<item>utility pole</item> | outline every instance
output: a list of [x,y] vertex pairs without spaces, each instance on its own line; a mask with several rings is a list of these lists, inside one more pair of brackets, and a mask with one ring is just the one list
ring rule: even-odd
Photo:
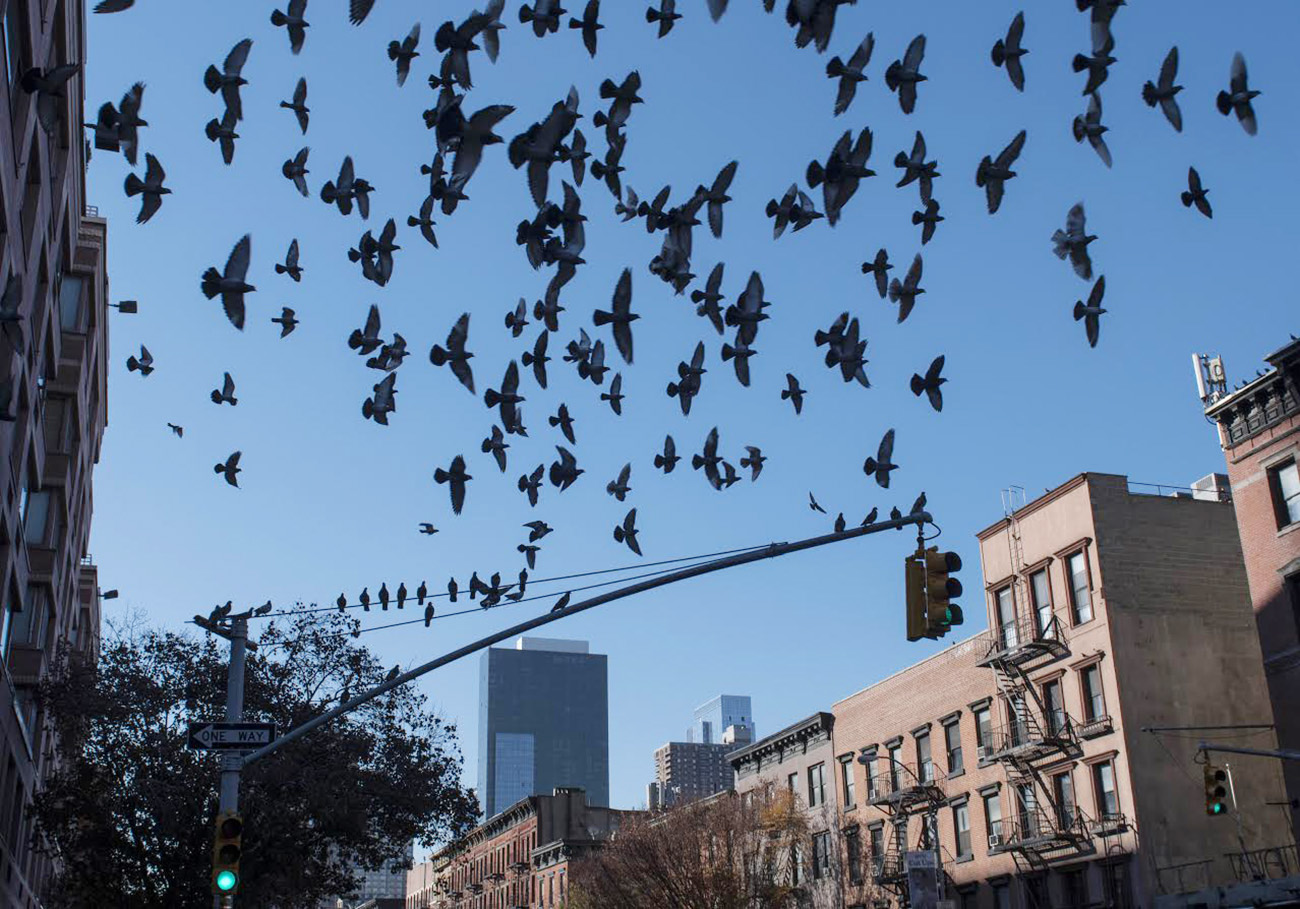
[[[237,811],[241,769],[245,766],[270,754],[292,741],[379,696],[431,671],[519,634],[606,603],[683,580],[750,563],[892,529],[900,530],[909,525],[916,525],[919,539],[924,525],[933,522],[929,512],[919,511],[911,515],[793,542],[775,543],[748,552],[695,565],[609,591],[519,623],[449,652],[403,673],[296,727],[268,744],[248,753],[232,752],[223,754],[220,796],[220,812]],[[227,617],[231,624],[227,627],[196,614],[194,623],[231,641],[231,653],[227,693],[227,722],[242,721],[244,673],[246,649],[256,650],[256,644],[247,640],[247,619],[252,612]],[[214,909],[231,909],[234,903],[233,895],[214,896]]]

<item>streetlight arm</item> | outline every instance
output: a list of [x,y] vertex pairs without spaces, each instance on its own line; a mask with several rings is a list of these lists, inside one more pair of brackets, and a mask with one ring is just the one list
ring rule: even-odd
[[930,513],[922,511],[895,520],[891,520],[793,542],[774,543],[759,549],[693,566],[597,595],[559,610],[543,614],[463,646],[397,676],[296,727],[262,748],[243,756],[242,763],[246,765],[270,754],[292,741],[373,699],[422,675],[497,643],[574,614],[632,595],[698,576],[762,560],[809,549],[882,531],[933,522]]

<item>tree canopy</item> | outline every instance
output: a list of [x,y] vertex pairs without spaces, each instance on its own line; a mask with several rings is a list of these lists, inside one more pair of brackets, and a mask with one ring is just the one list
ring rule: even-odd
[[[32,804],[36,834],[58,860],[49,906],[128,906],[138,909],[204,905],[211,900],[210,875],[221,758],[185,747],[187,722],[224,720],[228,645],[214,638],[132,626],[110,629],[97,663],[60,660],[42,687],[39,702],[62,759]],[[462,764],[454,728],[429,709],[426,696],[409,684],[375,699],[244,769],[239,804],[244,821],[240,906],[314,909],[322,898],[348,894],[359,884],[351,870],[357,865],[374,868],[405,855],[412,840],[428,846],[462,835],[476,823],[477,798],[461,784]],[[356,622],[339,614],[301,611],[255,630],[260,649],[247,655],[244,720],[274,722],[281,732],[323,713],[348,696],[384,681],[385,669],[355,638]]]

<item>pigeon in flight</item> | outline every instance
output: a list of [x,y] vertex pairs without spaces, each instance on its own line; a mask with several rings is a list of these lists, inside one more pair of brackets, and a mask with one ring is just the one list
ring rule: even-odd
[[1142,89],[1142,98],[1150,108],[1159,105],[1163,114],[1176,131],[1182,132],[1182,115],[1175,96],[1182,90],[1183,86],[1174,84],[1177,73],[1179,56],[1177,46],[1173,46],[1168,53],[1160,69],[1157,82],[1146,81]]
[[549,424],[553,427],[558,427],[570,444],[576,444],[576,440],[573,432],[573,420],[569,413],[566,404],[561,403],[555,415],[548,418]]
[[607,494],[614,496],[620,503],[625,500],[627,493],[632,490],[629,484],[631,469],[631,465],[628,463],[623,466],[615,480],[608,483],[606,488]]
[[707,318],[719,334],[723,334],[724,330],[723,316],[719,304],[723,297],[720,291],[720,287],[724,271],[724,263],[718,262],[710,272],[703,290],[697,289],[692,291],[690,296],[692,301],[696,304],[696,314]]
[[622,415],[622,400],[625,397],[621,391],[622,381],[621,373],[617,373],[611,382],[610,391],[600,393],[600,400],[609,402],[611,408],[616,415]]
[[211,401],[216,404],[228,403],[234,406],[238,404],[238,400],[234,397],[235,389],[235,384],[229,372],[224,372],[222,389],[214,389],[210,394]]
[[214,118],[205,125],[205,134],[210,141],[219,143],[219,145],[224,163],[228,165],[232,164],[235,148],[234,140],[239,138],[239,134],[234,131],[237,120],[233,112],[227,108],[220,121]]
[[993,64],[998,67],[1004,66],[1013,85],[1019,91],[1024,92],[1024,72],[1020,58],[1029,51],[1021,46],[1024,29],[1024,11],[1017,13],[1008,29],[1005,39],[999,39],[992,48],[991,55]]
[[432,523],[422,522],[419,526],[419,532],[424,535],[431,535],[435,534],[439,531]]
[[450,215],[456,210],[458,198],[463,198],[463,191],[480,164],[485,146],[500,143],[504,140],[491,130],[515,110],[511,105],[491,105],[474,113],[464,123],[456,149],[449,181],[449,189],[456,191],[445,193],[442,202],[442,210],[445,215]]
[[349,0],[349,20],[353,26],[359,25],[364,21],[371,11],[376,0]]
[[251,237],[246,233],[234,246],[227,260],[223,272],[218,272],[215,267],[209,267],[202,275],[201,290],[208,299],[221,295],[223,309],[230,322],[239,330],[243,330],[245,318],[245,294],[255,291],[255,287],[247,283],[246,279],[251,253]]
[[223,62],[222,70],[218,70],[215,65],[210,65],[204,73],[203,81],[205,86],[213,94],[220,92],[225,103],[226,109],[233,114],[235,120],[242,120],[242,107],[240,95],[240,87],[248,83],[241,75],[242,69],[246,62],[253,42],[247,38],[236,43]]
[[100,106],[95,124],[86,124],[94,129],[94,148],[115,152],[120,150],[130,165],[134,167],[137,163],[139,135],[138,128],[149,125],[140,115],[145,84],[137,81],[123,96],[117,108],[110,101]]
[[46,70],[39,67],[33,67],[24,71],[20,79],[20,86],[27,94],[36,94],[36,108],[37,118],[44,131],[50,136],[56,135],[59,127],[59,113],[64,97],[64,87],[72,77],[80,72],[81,64],[68,63]]
[[842,114],[854,100],[858,83],[866,80],[865,69],[869,63],[874,49],[874,34],[869,32],[852,54],[846,64],[839,56],[833,56],[826,66],[826,73],[829,78],[839,80],[834,111],[835,116]]
[[696,454],[692,456],[692,468],[696,470],[704,469],[706,478],[716,491],[721,489],[722,480],[719,471],[719,465],[722,459],[717,452],[719,442],[717,426],[711,429],[704,443],[702,454]]
[[274,269],[277,274],[287,274],[294,282],[300,282],[302,274],[302,269],[299,264],[300,253],[298,241],[295,237],[288,248],[284,263],[276,263]]
[[550,464],[549,475],[550,482],[562,492],[571,486],[578,476],[586,471],[577,467],[576,459],[569,450],[561,446],[555,446],[560,459]]
[[1026,131],[1022,129],[998,155],[995,161],[986,155],[977,167],[976,178],[976,186],[985,188],[989,213],[994,215],[1000,206],[1004,191],[1005,181],[1015,177],[1017,173],[1011,169],[1011,165],[1015,162],[1023,148],[1026,138]]
[[747,453],[747,457],[741,458],[739,463],[741,468],[749,468],[751,471],[751,482],[756,481],[763,468],[763,464],[767,459],[762,453],[760,449],[756,446],[747,445],[745,448]]
[[708,371],[703,366],[705,354],[703,342],[698,342],[693,354],[690,364],[679,362],[678,367],[679,381],[675,383],[669,383],[667,387],[667,394],[671,397],[678,397],[683,415],[689,415],[690,408],[693,397],[699,394],[701,386],[701,376]]
[[406,37],[400,41],[390,41],[387,50],[388,58],[395,62],[397,83],[399,87],[403,86],[409,74],[411,63],[414,58],[420,55],[416,49],[418,45],[420,36],[420,23],[417,22]]
[[457,455],[453,459],[448,469],[436,468],[434,475],[435,482],[440,485],[447,484],[449,488],[453,513],[457,515],[461,514],[464,504],[466,493],[466,484],[473,477],[467,473],[464,459],[462,455]]
[[124,189],[128,197],[143,195],[141,209],[135,220],[140,224],[146,223],[160,208],[163,195],[170,194],[172,190],[163,186],[166,175],[161,165],[153,154],[146,152],[146,174],[143,180],[134,174],[128,174],[125,179]]
[[525,400],[524,396],[518,394],[519,378],[517,361],[511,360],[508,365],[499,390],[487,389],[484,396],[484,401],[488,408],[499,407],[502,424],[507,433],[517,433],[522,424],[517,405]]
[[526,4],[520,5],[519,18],[521,23],[526,24],[531,22],[534,34],[538,37],[543,37],[548,33],[556,33],[559,29],[563,12],[559,4],[559,0],[535,0],[531,8]]
[[796,415],[801,414],[803,403],[803,398],[806,393],[806,391],[800,387],[797,378],[792,374],[787,372],[786,376],[787,384],[787,388],[781,391],[781,396],[782,400],[790,400],[794,408]]
[[739,328],[737,336],[734,340],[734,344],[723,343],[721,354],[723,361],[734,360],[734,369],[739,382],[747,388],[750,384],[750,376],[749,359],[758,352],[743,340],[742,332]]
[[274,26],[286,28],[290,42],[291,52],[296,55],[300,53],[305,39],[305,30],[309,25],[304,18],[307,0],[289,0],[286,11],[282,12],[278,9],[272,11],[270,21]]
[[1094,93],[1090,97],[1086,114],[1074,117],[1072,129],[1076,142],[1082,142],[1085,137],[1107,167],[1112,167],[1111,154],[1103,137],[1109,128],[1101,124],[1102,108],[1100,96]]
[[391,372],[382,380],[373,386],[373,396],[364,400],[362,408],[363,416],[381,425],[388,425],[387,415],[395,410],[395,386],[396,372]]
[[755,271],[750,274],[745,289],[738,298],[736,303],[728,307],[725,313],[726,325],[737,327],[737,348],[754,341],[757,335],[759,323],[769,318],[763,311],[772,304],[764,299],[764,286],[760,273]]
[[302,134],[306,134],[308,127],[310,109],[306,106],[307,86],[306,79],[300,77],[295,86],[291,102],[279,101],[279,107],[292,111],[295,115]]
[[[598,180],[602,180],[617,200],[622,198],[622,188],[620,175],[625,169],[621,164],[621,158],[625,148],[625,139],[621,137],[609,141],[608,147],[604,159],[592,161],[590,165],[591,175]],[[593,119],[601,117],[601,122],[607,122],[599,111]]]
[[1230,72],[1230,90],[1220,91],[1216,98],[1216,108],[1225,116],[1235,113],[1245,132],[1253,137],[1257,132],[1257,121],[1251,101],[1261,93],[1257,90],[1249,89],[1246,64],[1243,55],[1239,52],[1234,54]]
[[890,478],[890,472],[897,468],[897,464],[891,463],[895,437],[895,430],[891,428],[884,435],[880,443],[875,457],[869,457],[864,461],[863,470],[869,476],[873,476],[880,487],[888,489]]
[[811,510],[825,514],[827,513],[823,507],[818,503],[812,493],[809,491],[809,506]]
[[[616,525],[613,531],[613,536],[616,542],[625,543],[630,550],[641,557],[642,553],[637,537],[638,531],[635,525],[637,508],[631,508],[620,525]],[[664,0],[670,4],[671,0]]]
[[633,361],[633,339],[630,324],[641,316],[630,311],[632,292],[632,277],[630,268],[625,268],[618,281],[612,299],[611,311],[595,310],[593,314],[593,322],[598,327],[607,324],[611,324],[615,344],[624,361],[630,365]]
[[661,469],[666,474],[671,473],[681,458],[677,455],[675,443],[671,435],[665,437],[663,452],[655,454],[653,462],[656,469]]
[[660,0],[659,8],[648,7],[645,14],[646,20],[650,24],[658,23],[658,38],[663,38],[671,31],[677,20],[681,18],[680,14],[676,13],[676,0]]
[[492,454],[501,472],[505,472],[507,468],[506,449],[510,447],[504,440],[504,435],[500,427],[493,425],[490,436],[484,439],[481,444],[481,452]]
[[912,114],[916,101],[917,84],[929,78],[919,72],[925,49],[925,36],[922,34],[915,37],[909,44],[902,59],[896,60],[888,66],[885,75],[885,81],[890,91],[896,91],[902,111],[906,114]]
[[940,376],[945,360],[945,356],[941,355],[933,360],[924,376],[914,373],[910,381],[910,386],[913,394],[919,397],[924,392],[935,412],[942,412],[942,395],[940,386],[948,380]]
[[528,522],[521,525],[530,529],[528,543],[535,543],[554,530],[542,520],[535,520]]
[[225,481],[230,485],[238,488],[237,475],[242,470],[238,465],[242,455],[242,451],[235,451],[227,458],[225,462],[220,462],[214,465],[214,472],[220,475],[224,475]]
[[470,314],[464,313],[453,326],[446,340],[447,349],[435,344],[430,351],[430,360],[435,367],[448,364],[453,374],[470,392],[474,394],[474,382],[471,368],[468,361],[474,355],[466,349]]
[[540,547],[535,545],[521,544],[517,545],[517,551],[524,555],[529,569],[535,571],[535,565],[536,553],[540,551]]
[[545,466],[539,464],[531,474],[522,474],[518,481],[518,489],[527,495],[531,508],[536,506],[541,483],[545,473]]
[[1099,45],[1094,39],[1093,52],[1091,56],[1076,54],[1071,63],[1074,73],[1088,71],[1088,79],[1081,94],[1095,96],[1098,89],[1107,79],[1109,66],[1117,61],[1111,54],[1114,48],[1114,40],[1107,30],[1103,41]]
[[347,344],[349,348],[357,351],[359,355],[366,355],[379,348],[382,343],[379,334],[381,328],[380,313],[377,304],[371,304],[364,327],[360,329],[354,329],[348,339]]
[[1105,290],[1105,280],[1104,275],[1098,278],[1090,293],[1086,304],[1081,301],[1076,301],[1073,310],[1074,321],[1084,320],[1086,332],[1090,347],[1096,348],[1099,335],[1099,317],[1108,310],[1100,306]]
[[592,58],[596,57],[597,47],[597,32],[605,27],[598,21],[600,0],[588,0],[581,19],[571,17],[569,24],[569,29],[580,29],[584,46]]
[[546,330],[541,330],[531,351],[525,351],[521,357],[522,364],[526,368],[531,366],[536,380],[542,389],[547,389],[547,378],[546,365],[551,359],[547,354],[549,334]]
[[710,230],[715,238],[721,238],[723,229],[723,205],[732,199],[726,194],[734,178],[738,165],[737,160],[733,160],[722,168],[710,187],[698,186],[695,193],[695,199],[707,204],[707,219]]
[[345,216],[351,214],[353,199],[363,220],[369,219],[369,193],[374,188],[363,178],[356,178],[354,162],[350,155],[345,157],[341,166],[337,181],[328,181],[321,187],[320,198],[328,204],[336,205],[339,211]]
[[932,237],[938,222],[945,220],[943,216],[939,215],[940,206],[937,200],[932,198],[926,201],[924,211],[913,211],[912,216],[912,224],[917,225],[922,225],[922,245],[927,244]]
[[832,226],[837,224],[841,210],[856,192],[862,179],[873,176],[876,172],[865,166],[871,154],[873,139],[871,131],[864,128],[854,143],[851,131],[845,131],[837,142],[824,166],[818,161],[810,162],[806,172],[806,179],[810,187],[815,188],[820,184],[823,189],[823,202],[828,223]]
[[305,197],[309,197],[309,193],[304,176],[310,172],[306,167],[310,147],[304,147],[296,153],[294,157],[285,161],[282,166],[282,174],[293,183],[296,189]]
[[407,221],[408,227],[418,227],[423,238],[433,247],[438,248],[437,237],[433,230],[435,223],[432,217],[433,209],[437,199],[432,195],[428,195],[421,204],[418,216],[408,216]]
[[942,175],[937,170],[937,160],[926,162],[926,143],[923,135],[918,129],[910,155],[906,155],[902,152],[897,153],[893,164],[904,171],[895,187],[901,187],[918,180],[921,201],[923,205],[931,199],[933,179]]
[[184,428],[176,424],[167,423],[168,428],[179,438],[183,438]]
[[138,358],[134,356],[129,356],[126,362],[128,371],[139,371],[142,376],[147,376],[154,371],[153,362],[153,357],[146,347],[142,344],[140,348],[140,355]]
[[1068,255],[1075,273],[1084,280],[1092,280],[1092,266],[1087,246],[1098,237],[1086,234],[1086,217],[1083,203],[1079,202],[1069,209],[1065,230],[1058,229],[1053,233],[1052,240],[1055,255],[1060,259],[1065,259]]
[[893,266],[889,263],[887,251],[882,247],[876,254],[872,261],[862,263],[861,268],[863,274],[873,274],[879,295],[883,299],[887,297],[889,283],[888,272]]
[[573,129],[579,115],[577,110],[579,101],[576,88],[571,87],[565,99],[554,104],[546,117],[512,139],[507,148],[509,162],[516,170],[527,164],[526,173],[529,189],[534,203],[540,208],[547,204],[549,169],[552,163],[557,160],[558,148]]
[[780,237],[788,225],[793,225],[793,230],[797,232],[824,215],[817,211],[813,202],[796,184],[792,184],[779,202],[775,199],[769,200],[765,210],[767,216],[774,219],[774,239]]
[[573,133],[573,139],[567,144],[561,144],[557,150],[557,157],[560,162],[570,164],[573,172],[575,185],[582,186],[585,176],[586,162],[592,155],[587,149],[586,139],[581,130],[575,129]]
[[1199,174],[1194,167],[1189,167],[1188,176],[1188,190],[1181,192],[1181,200],[1185,207],[1190,207],[1194,204],[1197,210],[1208,218],[1213,218],[1212,210],[1207,198],[1208,190],[1202,186]]

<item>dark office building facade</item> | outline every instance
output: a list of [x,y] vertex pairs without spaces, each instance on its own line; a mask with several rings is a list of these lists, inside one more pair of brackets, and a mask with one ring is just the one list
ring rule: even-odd
[[609,792],[607,656],[589,653],[588,642],[526,637],[520,637],[511,648],[490,648],[481,657],[478,780],[479,803],[485,818],[491,818],[526,796],[551,793],[558,787],[580,787],[586,791],[589,804],[608,805]]

